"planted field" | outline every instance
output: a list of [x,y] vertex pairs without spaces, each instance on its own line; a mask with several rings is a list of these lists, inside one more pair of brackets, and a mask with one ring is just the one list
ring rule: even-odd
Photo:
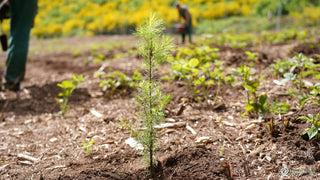
[[[242,39],[234,35],[219,35],[196,37],[197,44],[186,46],[180,46],[169,54],[173,55],[161,63],[155,76],[161,83],[163,94],[171,95],[171,100],[164,110],[165,120],[156,127],[158,139],[155,154],[154,179],[276,179],[285,178],[318,179],[320,166],[318,119],[317,115],[320,111],[319,84],[320,41],[313,31],[307,30],[298,32],[286,32],[279,34],[241,36]],[[1,119],[0,124],[0,179],[145,179],[148,165],[142,162],[141,145],[137,144],[137,137],[144,127],[136,115],[138,108],[135,98],[138,92],[139,83],[145,74],[142,66],[143,60],[137,49],[138,38],[131,36],[120,36],[115,35],[84,38],[69,38],[50,40],[32,40],[23,91],[18,93],[8,92],[0,92]],[[70,91],[64,114],[61,98],[67,96]],[[4,65],[5,53],[1,52],[1,63]]]

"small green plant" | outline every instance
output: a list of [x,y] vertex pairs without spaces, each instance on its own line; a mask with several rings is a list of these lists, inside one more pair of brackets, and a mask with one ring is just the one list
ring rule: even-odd
[[286,103],[282,103],[280,104],[278,103],[278,99],[276,99],[271,105],[269,108],[269,110],[272,114],[276,115],[280,114],[284,114],[287,113],[290,108],[290,105]]
[[226,84],[231,86],[234,80],[233,76],[229,75],[225,73],[222,67],[222,62],[218,60],[218,56],[215,51],[219,51],[219,49],[210,47],[206,45],[196,46],[178,48],[178,51],[176,57],[169,60],[171,64],[171,70],[173,74],[173,78],[167,77],[162,78],[168,80],[173,79],[177,79],[182,80],[186,82],[188,87],[191,91],[195,99],[200,103],[202,99],[199,94],[202,90],[204,95],[204,99],[208,105],[208,91],[209,87],[216,84],[217,86],[217,90],[215,100],[216,101],[219,94],[222,82],[225,82]]
[[291,61],[287,59],[283,60],[275,60],[273,64],[270,65],[270,68],[273,73],[277,76],[281,76],[285,74],[286,73],[290,72],[290,70],[294,65],[295,64]]
[[[213,80],[213,83],[217,83],[217,88],[215,97],[214,101],[216,101],[220,92],[221,86],[223,81],[226,85],[232,86],[233,82],[235,81],[234,77],[230,74],[230,75],[225,74],[225,70],[222,67],[222,62],[218,60],[217,59],[214,63],[214,65],[215,65],[213,70],[207,69],[205,70],[206,74],[208,74],[210,80]],[[206,95],[207,97],[207,92]]]
[[320,83],[317,83],[315,84],[307,87],[310,89],[310,94],[309,98],[312,102],[314,104],[320,104],[320,98],[319,100],[320,90]]
[[292,89],[289,89],[286,91],[286,95],[290,96],[291,98],[295,97],[297,93],[295,88],[290,88]]
[[[251,80],[251,77],[253,74],[250,69],[250,67],[248,67],[243,63],[242,62],[240,68],[236,69],[234,72],[235,75],[240,77],[241,78],[242,86],[246,89],[247,95],[247,103],[251,102],[250,101],[250,92],[254,94],[255,94],[256,91],[259,84],[260,83]],[[254,95],[255,97],[257,96],[255,95]]]
[[283,75],[284,79],[280,80],[282,81],[274,80],[273,82],[279,85],[283,85],[290,81],[294,81],[296,78],[296,74],[293,73],[293,72],[295,68],[295,66],[294,66],[290,69],[291,70]]
[[68,105],[69,99],[72,93],[80,83],[84,81],[84,79],[82,75],[77,76],[73,75],[72,74],[72,79],[71,81],[65,80],[61,82],[63,83],[58,83],[57,86],[61,88],[62,88],[62,92],[57,95],[61,98],[55,98],[56,101],[60,104],[61,110],[61,114],[63,117],[67,110],[70,106]]
[[306,130],[301,133],[301,136],[308,135],[309,140],[313,139],[311,138],[316,138],[316,139],[320,138],[320,132],[319,134],[320,126],[319,117],[320,111],[315,117],[311,114],[308,114],[308,117],[304,116],[299,117],[298,119],[303,119],[311,123],[312,123],[311,128],[307,128]]
[[257,97],[258,100],[253,100],[245,106],[246,111],[242,114],[242,117],[246,114],[251,111],[254,111],[259,118],[260,119],[262,119],[264,116],[269,110],[267,107],[267,95],[263,94],[264,95],[260,95],[258,99]]
[[280,43],[284,42],[288,43],[292,40],[299,40],[304,41],[308,35],[309,32],[305,30],[303,31],[298,31],[294,29],[290,29],[282,32],[263,32],[262,37],[264,40],[270,43]]
[[142,80],[142,75],[141,75],[138,70],[134,71],[133,77],[131,78],[123,73],[119,71],[114,71],[107,73],[103,72],[96,72],[95,74],[99,79],[99,85],[104,93],[110,92],[112,95],[115,91],[120,90],[122,90],[128,88],[134,88],[138,87],[139,82]]
[[300,93],[299,95],[298,93],[299,103],[299,108],[303,108],[302,107],[308,100],[310,100],[310,96],[308,94],[304,93]]
[[249,51],[245,51],[245,53],[247,56],[247,57],[251,62],[249,64],[250,67],[253,67],[255,63],[256,60],[257,62],[258,58],[258,53]]
[[176,60],[178,60],[178,61],[182,59],[187,60],[194,58],[198,59],[200,65],[205,64],[208,62],[219,59],[218,58],[218,55],[215,53],[220,50],[216,48],[212,48],[208,46],[204,45],[205,46],[187,47],[182,47],[178,48],[178,52],[176,56]]
[[298,54],[295,54],[295,56],[293,59],[293,61],[299,69],[298,80],[294,83],[298,83],[299,85],[299,90],[300,94],[303,86],[303,78],[308,75],[318,73],[318,72],[313,70],[313,68],[318,67],[320,66],[314,64],[314,59],[310,58],[309,58],[305,56],[301,53]]
[[193,58],[189,60],[181,59],[178,61],[171,60],[172,65],[171,66],[172,71],[175,76],[176,77],[183,80],[187,83],[188,88],[190,89],[194,96],[194,98],[200,102],[201,98],[199,95],[201,88],[203,91],[205,100],[208,104],[208,90],[211,85],[217,84],[217,89],[216,93],[215,100],[216,101],[220,91],[221,85],[223,82],[228,85],[232,86],[234,79],[232,75],[227,75],[222,67],[222,62],[218,60],[215,60],[212,66],[211,62],[201,63],[199,59]]
[[86,143],[87,142],[84,142],[80,143],[82,149],[85,149],[85,154],[90,155],[92,154],[92,150],[91,150],[93,145],[95,141],[95,139],[92,139],[92,140]]
[[[235,75],[239,76],[241,77],[242,85],[246,91],[247,95],[247,100],[245,108],[247,110],[241,115],[243,116],[249,112],[253,110],[256,114],[256,116],[259,116],[259,120],[260,118],[261,120],[268,111],[267,106],[267,95],[264,94],[258,95],[257,92],[259,85],[260,81],[263,77],[261,76],[257,79],[252,79],[252,77],[250,77],[254,74],[250,71],[250,67],[249,67],[242,63],[240,67],[235,72],[234,70]],[[260,116],[259,114],[260,111]]]
[[91,61],[95,63],[100,63],[104,61],[111,60],[102,53],[95,48],[97,47],[92,47],[92,49],[91,47],[92,51],[91,55],[88,57],[87,61],[89,62]]
[[280,61],[279,61],[271,66],[276,74],[283,74],[284,78],[280,81],[276,80],[274,81],[276,84],[283,85],[290,81],[293,81],[293,84],[298,84],[299,94],[303,93],[302,92],[302,88],[304,87],[303,78],[309,75],[313,75],[316,79],[319,74],[319,72],[314,68],[320,67],[320,65],[314,64],[315,59],[309,58],[300,53],[298,54],[296,53],[294,57],[282,62]]
[[[199,60],[195,58],[193,58],[189,60],[182,60],[177,62],[173,62],[171,66],[174,75],[183,80],[187,83],[188,88],[190,89],[193,94],[195,98],[199,100],[198,93],[199,95],[200,90],[193,86],[194,84],[198,85],[196,80],[198,79],[202,80],[201,79],[205,77],[199,77],[200,75],[200,69],[198,68],[199,64]],[[198,83],[201,84],[201,82]]]
[[217,60],[218,56],[215,52],[220,49],[212,48],[208,46],[199,46],[197,47],[184,47],[178,48],[178,52],[175,58],[170,58],[171,65],[171,69],[173,73],[175,78],[181,79],[186,82],[188,87],[194,95],[194,97],[199,103],[201,99],[198,95],[200,92],[201,86],[204,92],[206,101],[207,101],[207,87],[213,84],[213,80],[208,80],[204,71],[211,67],[210,61]]
[[143,56],[144,61],[143,66],[145,70],[145,79],[140,82],[139,87],[139,92],[136,98],[137,105],[139,109],[137,113],[137,117],[142,123],[144,127],[142,131],[139,134],[138,141],[142,144],[146,162],[149,164],[148,172],[150,173],[151,178],[154,178],[154,168],[155,162],[154,158],[155,146],[159,137],[157,135],[157,130],[153,127],[163,120],[164,116],[163,109],[169,102],[172,96],[164,95],[163,96],[160,90],[160,83],[156,81],[155,75],[158,64],[164,61],[169,55],[169,51],[173,49],[172,42],[170,38],[163,36],[164,25],[163,21],[158,18],[158,16],[151,14],[149,18],[138,27],[136,36],[143,38],[144,42],[141,42],[138,48],[139,53]]

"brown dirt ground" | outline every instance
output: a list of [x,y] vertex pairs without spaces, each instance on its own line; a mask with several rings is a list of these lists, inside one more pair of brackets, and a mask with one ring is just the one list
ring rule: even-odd
[[[25,80],[23,84],[25,88],[21,93],[0,92],[0,109],[4,111],[0,124],[0,179],[146,179],[145,165],[139,152],[124,142],[131,136],[129,130],[120,126],[120,120],[135,122],[135,105],[134,101],[135,91],[129,90],[104,97],[93,74],[104,64],[106,71],[113,70],[118,70],[130,75],[136,69],[140,68],[141,59],[133,55],[128,55],[112,61],[107,61],[100,63],[86,62],[92,51],[88,47],[75,57],[72,50],[68,49],[61,51],[31,51]],[[232,87],[222,86],[219,108],[207,107],[192,101],[192,95],[184,82],[178,81],[163,82],[163,92],[172,95],[172,100],[166,109],[167,117],[173,119],[177,122],[185,122],[196,131],[196,135],[192,134],[185,126],[172,129],[165,129],[160,132],[159,148],[156,154],[158,163],[156,170],[156,179],[227,179],[221,164],[225,162],[232,166],[234,179],[317,179],[320,175],[320,157],[318,141],[304,141],[299,134],[310,125],[303,120],[296,120],[299,116],[319,113],[319,106],[308,103],[301,109],[297,108],[297,100],[284,95],[287,87],[275,86],[272,82],[274,78],[268,67],[276,59],[282,59],[292,56],[293,51],[305,52],[309,57],[319,52],[319,48],[306,43],[294,42],[290,44],[256,46],[248,49],[259,53],[259,60],[254,69],[266,76],[259,91],[267,93],[270,101],[278,98],[283,102],[291,104],[290,112],[281,118],[277,116],[267,117],[261,122],[247,116],[241,118],[244,108],[245,91],[239,86]],[[72,95],[69,109],[65,118],[60,117],[60,108],[54,99],[61,90],[55,85],[65,79],[70,79],[71,74],[84,74],[85,80]],[[58,42],[76,47],[80,44],[108,42],[122,42],[126,41],[136,43],[136,39],[129,36],[108,36],[81,39],[75,38],[64,39]],[[220,59],[227,65],[235,68],[247,60],[243,50],[235,50],[231,48],[221,48],[219,54]],[[278,137],[271,138],[264,125],[271,118],[275,119],[279,127],[280,132]],[[110,51],[100,48],[101,52],[110,58],[114,57],[117,53],[135,49],[134,45],[130,45],[123,47],[118,47]],[[81,141],[86,141],[96,139],[92,155],[86,155],[80,145]],[[58,43],[53,40],[32,40],[31,49],[42,43],[44,50],[52,43]],[[189,103],[181,115],[176,115],[182,102],[182,98],[189,98]],[[37,158],[35,162],[20,160],[18,154],[22,154]],[[195,143],[198,137],[212,137],[213,142],[205,143]],[[5,54],[1,52],[0,56],[2,65],[0,70],[2,74],[4,67]],[[214,98],[216,87],[212,86],[209,91],[210,99]],[[165,74],[169,64],[164,64],[160,73]],[[102,117],[93,116],[92,110],[102,113]],[[284,168],[290,170],[284,177],[280,171]],[[289,121],[289,128],[282,125],[286,117]]]

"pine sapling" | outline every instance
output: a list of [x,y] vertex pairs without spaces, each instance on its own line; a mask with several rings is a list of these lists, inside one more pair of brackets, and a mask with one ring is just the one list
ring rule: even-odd
[[169,56],[169,51],[173,48],[172,44],[172,40],[163,35],[164,26],[163,21],[158,18],[155,14],[151,14],[149,18],[139,26],[135,35],[142,38],[144,40],[139,44],[138,49],[139,53],[143,56],[144,61],[143,66],[145,70],[145,74],[144,78],[139,85],[139,92],[136,98],[137,105],[139,109],[137,117],[142,123],[144,127],[142,132],[138,135],[138,141],[142,144],[144,148],[143,152],[145,156],[145,159],[149,166],[148,172],[153,179],[154,175],[154,153],[157,140],[157,132],[154,126],[158,124],[164,117],[163,108],[169,103],[171,96],[166,95],[162,95],[160,88],[160,83],[156,79],[156,70],[159,64]]
[[91,150],[93,145],[95,141],[95,139],[91,139],[93,140],[86,142],[88,143],[84,142],[80,143],[82,149],[85,149],[85,154],[87,155],[91,155],[92,154],[92,150]]

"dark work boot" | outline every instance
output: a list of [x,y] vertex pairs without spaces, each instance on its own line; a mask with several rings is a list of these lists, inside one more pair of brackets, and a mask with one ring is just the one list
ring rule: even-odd
[[23,89],[20,85],[20,83],[12,84],[14,83],[4,83],[3,85],[2,83],[2,88],[0,89],[4,91],[8,90],[10,91],[17,92],[22,91]]

